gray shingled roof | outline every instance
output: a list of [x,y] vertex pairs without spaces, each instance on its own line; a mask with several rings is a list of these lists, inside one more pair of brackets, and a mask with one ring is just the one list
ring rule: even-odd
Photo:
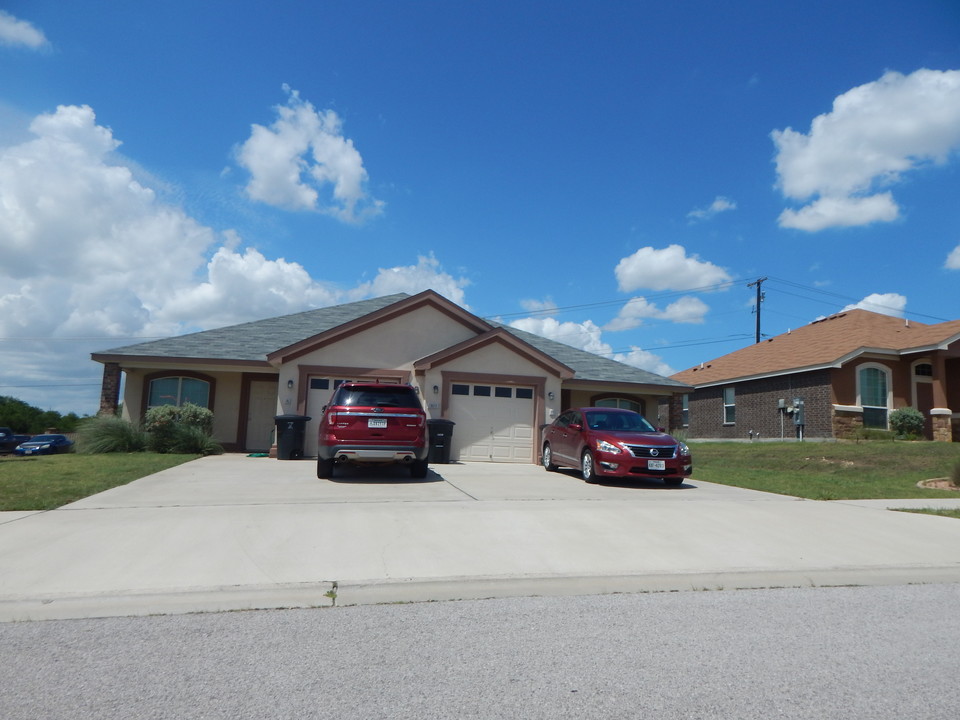
[[[231,361],[264,361],[270,353],[374,312],[409,297],[405,292],[387,296],[266,319],[205,331],[115,348],[92,354],[95,360],[99,356],[114,356],[209,359]],[[684,383],[615,361],[524,331],[495,322],[491,322],[575,371],[575,379],[589,381],[623,382],[665,386],[687,387]]]
[[106,350],[93,355],[116,355],[254,361],[265,361],[268,354],[371,313],[408,297],[404,292],[382,297],[261,320]]
[[616,361],[552,340],[515,328],[504,325],[499,325],[512,334],[562,363],[575,370],[575,379],[590,381],[623,382],[669,386],[680,388],[688,387],[686,384],[657,374]]

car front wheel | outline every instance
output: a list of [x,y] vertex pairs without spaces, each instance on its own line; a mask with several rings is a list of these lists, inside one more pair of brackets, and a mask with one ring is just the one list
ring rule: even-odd
[[581,473],[584,481],[588,483],[596,483],[597,480],[593,455],[589,450],[585,450],[581,459]]
[[543,446],[542,457],[542,463],[545,469],[550,472],[555,472],[558,468],[558,466],[552,462],[552,451],[549,444]]

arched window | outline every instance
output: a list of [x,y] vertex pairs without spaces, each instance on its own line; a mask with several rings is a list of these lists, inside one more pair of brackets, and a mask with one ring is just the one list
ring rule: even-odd
[[149,385],[147,408],[165,405],[181,406],[188,403],[205,408],[209,407],[211,382],[196,377],[178,376],[166,376],[150,380]]
[[888,425],[888,411],[890,404],[891,383],[890,378],[890,369],[885,366],[877,364],[866,364],[859,368],[857,374],[857,387],[858,403],[863,409],[863,427],[887,429]]
[[633,411],[644,415],[644,406],[642,401],[633,400],[621,397],[608,397],[602,399],[596,400],[594,404],[597,407],[604,407],[624,409]]

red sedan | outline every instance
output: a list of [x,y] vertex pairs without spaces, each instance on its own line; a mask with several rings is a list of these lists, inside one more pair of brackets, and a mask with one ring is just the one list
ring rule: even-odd
[[604,477],[628,477],[661,478],[669,485],[680,485],[692,472],[692,458],[686,444],[655,428],[641,415],[633,411],[600,407],[568,409],[543,430],[542,462],[547,471],[554,471],[561,466],[578,468],[586,482],[593,483]]

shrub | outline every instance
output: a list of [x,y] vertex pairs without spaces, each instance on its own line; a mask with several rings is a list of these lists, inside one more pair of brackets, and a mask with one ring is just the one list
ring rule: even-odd
[[905,407],[893,411],[890,415],[889,422],[891,429],[895,432],[898,437],[907,438],[917,438],[922,437],[924,425],[924,415],[915,409],[910,407]]
[[176,453],[205,455],[223,454],[223,447],[213,439],[208,432],[199,427],[188,425],[177,425],[172,437],[169,452]]
[[[188,450],[178,449],[186,447],[192,448],[201,445],[216,445],[210,438],[213,422],[213,413],[208,409],[187,403],[182,406],[165,405],[152,408],[147,411],[144,426],[149,434],[148,448],[157,453],[179,452],[199,452],[192,449]],[[201,437],[205,438],[205,443],[199,443]]]
[[871,441],[893,441],[896,435],[892,431],[875,428],[867,428],[859,427],[851,433],[850,437],[858,443],[862,440]]
[[125,453],[142,451],[147,447],[148,441],[147,434],[132,423],[116,416],[109,415],[84,418],[79,425],[76,444],[77,451],[83,453],[106,453],[121,452]]

